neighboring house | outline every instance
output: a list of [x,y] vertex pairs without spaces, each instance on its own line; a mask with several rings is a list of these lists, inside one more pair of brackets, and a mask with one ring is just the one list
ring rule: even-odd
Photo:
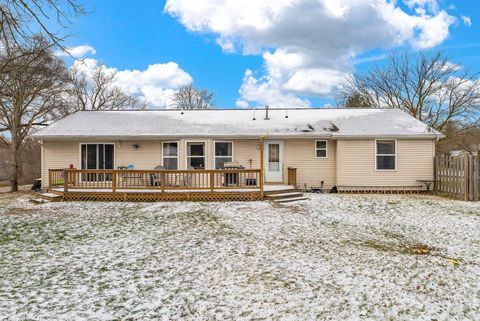
[[337,185],[345,188],[363,186],[418,187],[418,180],[433,178],[433,162],[436,141],[444,136],[411,116],[397,109],[318,109],[225,109],[184,111],[176,110],[128,111],[84,111],[73,114],[32,135],[42,142],[42,177],[44,186],[48,186],[48,169],[72,167],[83,169],[114,169],[120,166],[133,165],[135,169],[153,169],[160,164],[170,170],[200,168],[211,169],[222,168],[225,162],[237,162],[245,168],[260,169],[260,143],[264,144],[264,170],[265,184],[287,184],[287,167],[297,168],[297,186],[303,188],[324,186],[325,190]]

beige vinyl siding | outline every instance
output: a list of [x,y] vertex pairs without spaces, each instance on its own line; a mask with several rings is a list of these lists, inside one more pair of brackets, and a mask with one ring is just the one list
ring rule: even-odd
[[[134,165],[136,169],[144,170],[153,169],[157,166],[162,165],[163,160],[162,159],[161,146],[162,148],[161,142],[157,140],[153,140],[151,141],[123,141],[115,143],[115,167],[122,166]],[[139,143],[140,147],[136,149],[132,146]]]
[[297,184],[300,188],[319,187],[321,186],[321,181],[324,181],[324,188],[331,188],[335,183],[335,160],[336,142],[331,140],[327,140],[327,158],[315,158],[315,139],[293,139],[291,140],[284,140],[284,183],[287,183],[288,178],[287,173],[288,167],[292,167],[297,168]]
[[424,179],[431,179],[433,176],[433,161],[435,146],[434,140],[397,140],[397,169],[394,171],[378,171],[375,167],[375,151],[376,145],[375,140],[337,140],[337,164],[338,168],[337,175],[337,185],[342,186],[409,186],[422,185],[415,180]]
[[[375,171],[375,140],[328,140],[328,158],[315,158],[315,139],[292,139],[284,141],[284,175],[283,182],[287,184],[287,167],[297,167],[297,183],[299,187],[306,187],[319,186],[324,180],[324,187],[329,188],[334,185],[353,186],[381,186],[418,185],[417,179],[428,179],[433,177],[434,140],[397,140],[397,171]],[[48,186],[48,169],[61,168],[66,168],[71,164],[80,169],[80,143],[115,143],[115,167],[120,166],[134,165],[136,169],[151,169],[163,164],[161,140],[140,141],[81,141],[43,141],[42,154],[42,178],[44,186]],[[260,152],[259,148],[260,140],[204,139],[186,138],[177,140],[173,139],[164,141],[176,141],[179,145],[179,169],[186,169],[186,142],[193,141],[202,141],[206,143],[206,161],[207,169],[214,169],[214,141],[233,141],[233,160],[248,169],[252,159],[252,169],[260,169]],[[133,144],[140,144],[140,149],[134,149]]]
[[[114,167],[121,166],[134,165],[136,169],[152,169],[162,164],[161,153],[161,141],[123,141],[119,142],[105,141],[98,142],[90,141],[81,142],[79,141],[43,141],[42,181],[44,186],[48,186],[48,169],[68,168],[71,163],[76,168],[81,168],[80,157],[80,143],[111,143],[115,144],[114,151]],[[135,149],[132,144],[139,144],[141,148]]]
[[260,169],[260,152],[259,148],[260,142],[259,140],[233,140],[233,156],[234,160],[247,169],[250,169],[250,164],[249,160],[252,159],[252,169]]
[[79,157],[79,147],[78,142],[70,141],[42,141],[43,149],[42,176],[42,186],[48,186],[48,169],[57,169],[68,168],[70,164],[73,164],[75,168],[80,168]]

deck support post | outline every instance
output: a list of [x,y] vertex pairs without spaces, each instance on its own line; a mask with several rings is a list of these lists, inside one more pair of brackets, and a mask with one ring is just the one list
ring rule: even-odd
[[64,169],[64,192],[67,192],[68,190],[68,181],[69,179],[68,174],[68,170],[66,169]]
[[117,177],[116,172],[112,172],[112,192],[116,192],[117,184]]
[[214,180],[215,176],[214,175],[215,173],[211,171],[210,174],[210,191],[213,192],[214,192],[214,185],[215,187]]
[[164,192],[165,192],[165,187],[166,183],[165,181],[166,177],[165,172],[162,171],[160,174],[160,181],[161,191]]
[[265,138],[262,136],[260,140],[260,195],[262,201],[264,198],[264,142]]

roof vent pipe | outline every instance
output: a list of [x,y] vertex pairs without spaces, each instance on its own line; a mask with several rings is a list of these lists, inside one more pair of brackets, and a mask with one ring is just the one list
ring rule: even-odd
[[253,108],[253,119],[251,120],[256,120],[255,114],[256,110],[256,108]]
[[265,116],[264,120],[268,120],[270,119],[269,116],[269,107],[267,104],[265,107]]
[[285,118],[289,118],[288,113],[288,109],[285,113]]

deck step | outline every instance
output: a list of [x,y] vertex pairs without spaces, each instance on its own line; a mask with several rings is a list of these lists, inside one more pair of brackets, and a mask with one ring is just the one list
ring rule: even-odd
[[48,203],[51,202],[43,198],[31,198],[29,201],[35,204],[41,204]]
[[274,200],[274,202],[279,203],[284,203],[300,201],[309,200],[309,198],[307,197],[302,196],[300,197],[296,197],[280,199]]
[[55,194],[53,193],[47,193],[49,192],[41,194],[40,193],[40,197],[43,199],[54,202],[57,201],[61,201],[62,199],[62,195]]
[[292,187],[293,188],[288,188],[286,189],[265,191],[264,194],[268,196],[272,195],[288,193],[298,192],[302,192],[300,190]]
[[279,193],[267,195],[265,196],[267,199],[274,200],[284,199],[289,198],[302,197],[303,195],[303,193],[299,192],[289,192],[285,193]]

